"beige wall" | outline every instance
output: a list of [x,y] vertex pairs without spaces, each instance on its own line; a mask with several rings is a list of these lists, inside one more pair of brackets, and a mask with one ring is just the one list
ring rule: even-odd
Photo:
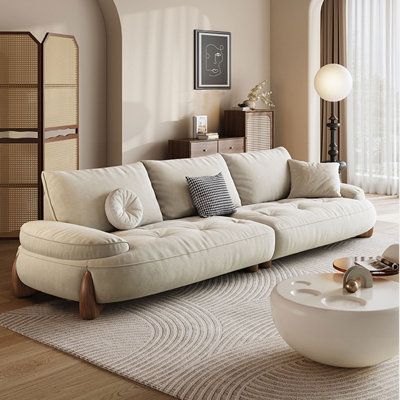
[[80,163],[81,168],[97,167],[106,165],[106,38],[103,18],[96,0],[0,0],[0,30],[18,30],[31,31],[37,39],[42,40],[46,32],[53,32],[75,35],[80,49]]
[[293,158],[307,160],[319,161],[320,142],[319,131],[319,99],[313,87],[313,79],[319,67],[319,43],[320,11],[322,0],[271,0],[270,9],[271,24],[270,37],[270,47],[272,89],[277,110],[276,129],[276,144],[286,147]]
[[[122,34],[122,148],[116,140],[110,141],[109,162],[114,164],[120,162],[126,163],[142,159],[167,157],[167,139],[188,137],[191,127],[191,118],[193,114],[208,114],[210,131],[219,131],[223,110],[232,107],[245,98],[250,88],[260,81],[269,77],[269,0],[254,0],[250,2],[241,0],[151,0],[145,1],[113,0],[120,19]],[[228,31],[232,32],[232,90],[193,90],[193,29],[207,29]],[[109,128],[108,137],[118,135],[118,129]],[[99,0],[107,21],[108,13],[105,9],[105,0]],[[117,109],[112,110],[108,108],[108,118],[112,118],[109,113],[118,113]],[[108,46],[119,46],[117,42],[112,43],[108,42]],[[118,67],[113,71],[118,74]],[[119,90],[114,87],[109,90]]]
[[[262,80],[271,76],[273,99],[276,104],[276,144],[285,146],[296,159],[319,159],[319,101],[312,87],[313,77],[319,66],[319,11],[322,0],[252,0],[248,3],[241,0],[148,0],[143,2],[128,0],[20,0],[16,1],[0,0],[0,30],[31,30],[40,41],[48,30],[75,35],[80,47],[80,128],[81,134],[80,159],[82,168],[125,163],[147,158],[164,158],[167,154],[167,139],[189,136],[191,126],[191,115],[207,113],[209,120],[209,130],[219,131],[224,110],[244,99],[250,87]],[[232,90],[193,91],[193,32],[195,28],[232,31]]]

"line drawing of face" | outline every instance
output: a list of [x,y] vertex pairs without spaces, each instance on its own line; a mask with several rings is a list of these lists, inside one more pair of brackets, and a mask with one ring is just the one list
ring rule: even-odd
[[224,59],[223,54],[224,45],[217,46],[213,44],[207,44],[206,47],[206,70],[209,76],[214,77],[219,76],[222,72],[221,64],[222,64]]

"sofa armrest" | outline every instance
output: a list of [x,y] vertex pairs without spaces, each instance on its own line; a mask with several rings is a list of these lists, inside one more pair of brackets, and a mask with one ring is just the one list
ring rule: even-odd
[[341,183],[340,188],[340,192],[342,196],[342,197],[347,198],[358,200],[364,200],[365,198],[364,190],[356,186],[344,183]]
[[76,260],[88,260],[109,257],[129,251],[129,245],[124,239],[112,234],[95,229],[72,224],[54,221],[33,221],[25,223],[21,228],[20,233],[21,247],[35,254],[61,259]]

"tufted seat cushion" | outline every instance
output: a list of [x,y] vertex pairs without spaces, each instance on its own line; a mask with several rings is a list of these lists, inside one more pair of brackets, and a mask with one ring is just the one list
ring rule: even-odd
[[271,259],[274,249],[274,231],[270,227],[250,221],[245,221],[224,217],[214,217],[208,218],[191,217],[182,219],[165,221],[130,230],[113,232],[113,235],[129,246],[129,251],[110,257],[82,261],[70,262],[40,255],[34,255],[26,249],[20,248],[18,258],[18,273],[25,284],[51,294],[73,300],[78,300],[80,281],[84,271],[89,270],[92,276],[98,302],[105,303],[137,298],[193,283],[266,261]]
[[301,198],[299,199],[286,199],[272,202],[249,205],[239,208],[233,217],[258,222],[273,228],[275,232],[275,246],[274,259],[356,236],[367,231],[374,226],[376,215],[373,205],[368,200],[356,200],[345,198],[335,198],[307,199]]

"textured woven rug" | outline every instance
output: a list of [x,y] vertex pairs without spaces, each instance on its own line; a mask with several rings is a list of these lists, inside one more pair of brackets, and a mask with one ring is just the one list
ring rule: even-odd
[[107,306],[98,320],[85,321],[79,320],[76,303],[59,301],[27,307],[0,315],[0,325],[123,376],[181,399],[262,399],[309,400],[334,399],[387,400],[398,399],[398,360],[392,359],[375,367],[359,369],[344,369],[325,366],[304,358],[287,346],[275,328],[271,316],[269,296],[274,285],[285,278],[316,272],[330,272],[333,258],[354,255],[378,255],[393,241],[386,235],[375,235],[369,239],[354,239],[274,261],[272,269],[251,273],[238,272],[144,299]]

